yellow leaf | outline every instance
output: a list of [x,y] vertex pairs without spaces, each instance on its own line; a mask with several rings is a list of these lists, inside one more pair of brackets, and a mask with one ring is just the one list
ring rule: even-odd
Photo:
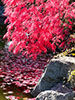
[[75,56],[75,53],[72,53],[72,56]]
[[24,98],[23,99],[23,100],[27,100],[29,98],[26,97]]
[[70,81],[73,75],[74,77],[75,75],[75,70],[71,72],[71,75],[69,75],[68,81]]

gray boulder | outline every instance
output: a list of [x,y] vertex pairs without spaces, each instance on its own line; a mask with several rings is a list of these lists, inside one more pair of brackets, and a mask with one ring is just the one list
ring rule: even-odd
[[51,90],[46,90],[48,91],[41,92],[36,98],[36,100],[73,100],[73,95],[74,97],[73,92],[63,93]]
[[37,96],[40,92],[47,90],[49,90],[53,87],[57,85],[59,83],[63,83],[63,79],[65,78],[66,80],[68,78],[68,74],[70,71],[75,69],[75,58],[73,57],[69,57],[63,56],[65,57],[60,57],[55,59],[54,57],[47,66],[43,74],[42,75],[42,76],[38,83],[34,88],[31,93],[33,96]]
[[66,86],[59,83],[57,85],[51,88],[51,90],[63,93],[73,92],[73,91],[70,87],[70,89],[66,87]]

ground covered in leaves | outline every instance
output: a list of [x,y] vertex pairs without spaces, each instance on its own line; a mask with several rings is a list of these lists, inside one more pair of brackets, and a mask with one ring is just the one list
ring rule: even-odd
[[[23,94],[29,94],[30,92],[37,83],[41,76],[48,62],[49,62],[50,56],[44,55],[43,54],[39,56],[40,57],[35,60],[32,59],[27,57],[20,54],[16,55],[12,55],[14,54],[7,52],[9,51],[5,49],[1,49],[3,50],[0,50],[0,78],[3,78],[3,82],[2,82],[0,87],[1,87],[4,91],[5,87],[10,86],[12,87],[13,85],[17,87],[21,90]],[[7,99],[14,100],[19,100],[22,98],[13,99],[11,98],[15,98],[12,95],[10,96],[6,96]],[[12,93],[9,94],[11,94],[13,93],[10,91],[8,91]]]

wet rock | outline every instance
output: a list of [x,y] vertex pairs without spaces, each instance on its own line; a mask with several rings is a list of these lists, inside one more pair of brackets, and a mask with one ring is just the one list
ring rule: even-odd
[[31,93],[33,96],[37,96],[40,92],[47,90],[49,90],[53,87],[57,85],[59,83],[63,83],[63,79],[65,78],[66,80],[68,77],[68,72],[70,72],[70,71],[75,69],[75,58],[73,57],[67,57],[63,56],[65,57],[60,57],[55,59],[54,57],[47,66],[44,73],[43,73],[41,78],[38,83],[34,88]]
[[73,95],[74,97],[73,92],[63,93],[51,90],[46,90],[48,91],[41,92],[36,98],[36,100],[73,100]]

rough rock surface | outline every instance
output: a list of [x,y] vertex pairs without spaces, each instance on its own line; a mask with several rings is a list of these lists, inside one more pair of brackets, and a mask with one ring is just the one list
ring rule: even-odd
[[57,85],[59,83],[63,83],[63,79],[66,78],[67,80],[68,76],[68,72],[75,69],[75,58],[73,57],[69,57],[63,56],[65,57],[60,57],[55,59],[54,57],[47,66],[44,73],[43,73],[41,78],[38,83],[34,88],[31,93],[33,96],[37,96],[40,92],[47,90],[49,90],[53,87]]
[[72,92],[74,91],[70,88],[70,89],[66,87],[66,86],[59,83],[57,85],[52,88],[51,89],[51,90],[56,91],[61,93],[65,93]]
[[41,92],[36,98],[36,100],[73,100],[73,92],[63,93],[62,93],[55,91],[51,90],[49,91],[48,89],[47,91]]

